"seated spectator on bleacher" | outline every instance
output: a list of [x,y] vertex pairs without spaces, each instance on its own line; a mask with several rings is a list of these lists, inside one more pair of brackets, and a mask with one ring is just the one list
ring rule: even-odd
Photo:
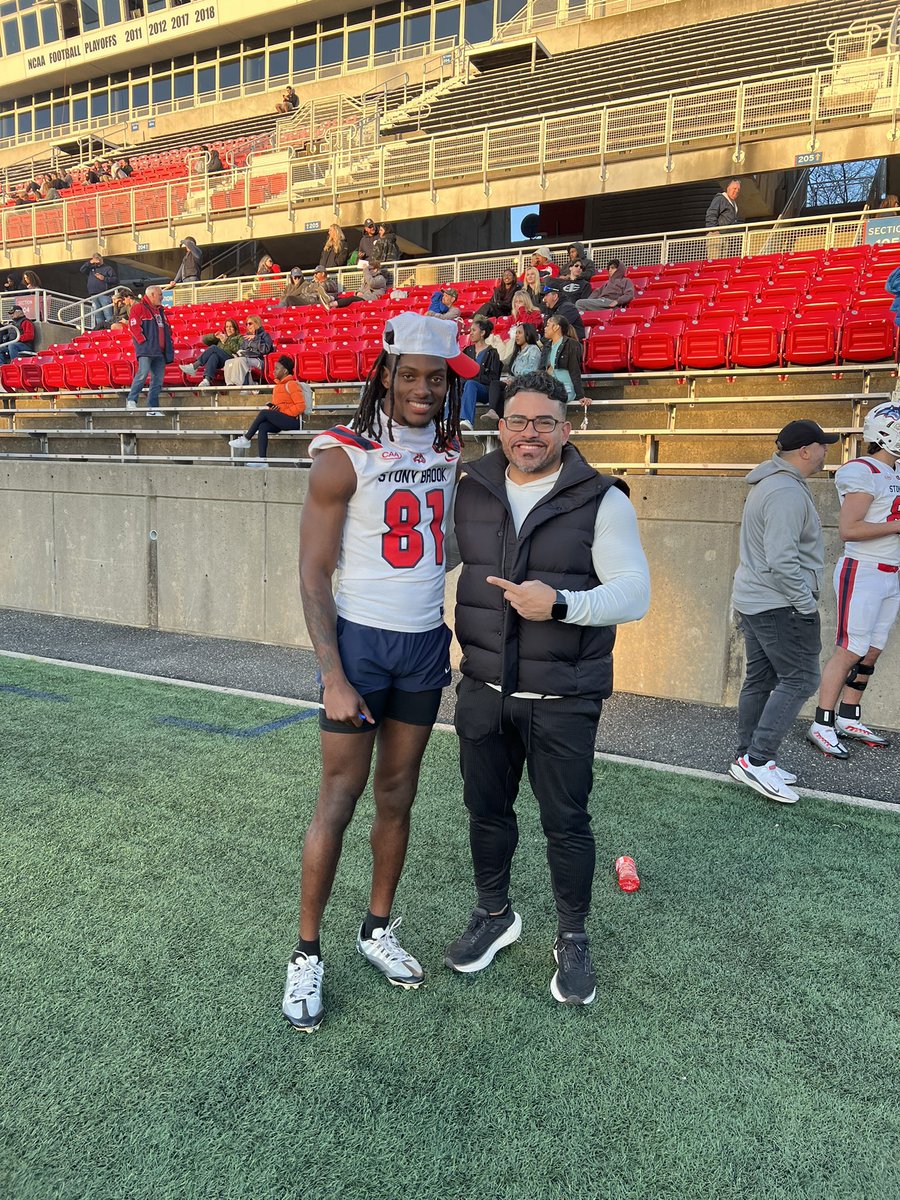
[[381,223],[378,227],[378,234],[374,246],[374,253],[382,263],[390,263],[398,261],[401,256],[398,244],[394,225],[390,223]]
[[7,323],[0,328],[0,335],[5,339],[0,345],[0,363],[8,363],[20,356],[33,353],[34,349],[35,329],[33,324],[25,315],[24,311],[20,305],[16,304],[7,310]]
[[211,388],[219,371],[223,369],[226,362],[237,355],[242,345],[242,338],[237,321],[231,317],[224,320],[223,330],[217,333],[204,335],[205,348],[194,363],[180,365],[185,374],[195,375],[202,370],[205,377],[200,381],[199,388]]
[[627,277],[620,261],[614,258],[607,265],[608,279],[602,284],[593,290],[587,298],[576,301],[576,306],[580,313],[616,308],[624,308],[633,301],[635,295],[634,286],[631,280]]
[[348,306],[358,302],[366,302],[370,303],[380,300],[385,294],[390,284],[390,274],[376,259],[363,263],[363,282],[353,296],[339,296],[336,301],[336,306],[340,308]]
[[595,263],[590,256],[584,244],[580,242],[574,242],[569,245],[567,249],[569,265],[578,260],[582,261],[584,276],[589,281],[597,272],[597,268]]
[[534,302],[529,291],[523,286],[514,294],[511,305],[511,316],[518,320],[522,320],[525,313],[540,313],[539,305]]
[[278,307],[288,307],[302,304],[305,302],[298,298],[303,287],[304,279],[302,270],[298,267],[293,267],[290,272],[287,284],[281,297],[278,302]]
[[582,354],[581,345],[566,317],[554,314],[547,319],[545,326],[545,336],[541,356],[541,368],[560,380],[565,388],[568,401],[583,400],[583,384],[581,374]]
[[174,350],[171,331],[166,311],[162,306],[162,290],[158,284],[152,284],[146,287],[143,298],[133,305],[129,317],[129,330],[133,339],[136,362],[136,371],[126,399],[126,409],[136,409],[138,398],[148,377],[150,381],[148,392],[148,415],[160,416],[159,399],[166,365],[174,362]]
[[108,183],[113,181],[113,174],[111,166],[108,161],[102,161],[100,165],[100,183]]
[[85,185],[98,185],[101,181],[100,166],[99,162],[95,162],[88,167],[85,172],[84,181]]
[[81,265],[80,271],[87,276],[86,292],[94,313],[94,328],[103,328],[108,325],[112,318],[112,310],[110,293],[119,283],[118,273],[113,263],[107,263],[99,252],[95,252],[90,259]]
[[436,319],[457,321],[461,315],[461,310],[457,304],[458,294],[457,290],[451,287],[447,287],[433,293],[427,311],[425,315]]
[[592,289],[589,278],[585,278],[584,265],[580,259],[576,259],[570,263],[566,276],[560,276],[556,283],[563,299],[574,304],[590,296]]
[[360,240],[357,252],[357,262],[361,262],[370,260],[375,257],[375,247],[376,227],[373,219],[366,219],[363,226],[363,233]]
[[513,345],[512,354],[507,363],[501,379],[504,384],[510,382],[518,375],[527,374],[539,369],[542,349],[540,336],[535,326],[529,323],[522,323],[513,327]]
[[[559,270],[555,263],[551,260],[548,247],[540,247],[532,253],[529,266],[534,268],[545,281],[551,277],[555,277],[559,275]],[[527,272],[527,268],[522,278],[523,282]]]
[[283,93],[281,102],[275,105],[275,111],[284,114],[288,114],[296,110],[299,106],[300,101],[298,96],[291,85]]
[[731,179],[725,189],[713,198],[706,213],[705,224],[706,228],[735,225],[738,221],[738,210],[737,201],[741,188],[741,182],[736,179]]
[[184,256],[174,277],[166,286],[171,287],[181,283],[194,283],[199,282],[202,262],[202,252],[193,237],[187,236],[180,241],[179,246],[184,249]]
[[312,278],[303,282],[291,302],[294,306],[309,306],[320,305],[327,309],[335,308],[339,291],[337,283],[329,277],[324,267],[320,264],[316,269]]
[[555,284],[547,284],[542,300],[541,309],[545,319],[545,331],[546,329],[546,320],[550,315],[561,316],[568,322],[579,341],[584,339],[585,331],[581,315],[575,305],[565,298]]
[[342,228],[335,223],[329,226],[327,239],[323,247],[319,262],[329,271],[346,265],[349,253]]
[[212,175],[225,172],[226,168],[217,149],[202,145],[201,148],[207,155],[205,167],[207,175]]
[[44,174],[41,179],[39,197],[41,201],[50,202],[54,202],[60,200],[60,195],[59,190],[55,187],[49,174]]
[[490,411],[496,412],[501,403],[501,361],[497,350],[486,342],[493,332],[493,324],[488,318],[476,316],[472,318],[469,328],[469,344],[463,352],[469,357],[474,358],[479,367],[479,375],[474,379],[466,380],[462,388],[459,428],[473,430],[477,404],[486,404]]
[[229,445],[234,448],[246,449],[250,448],[253,436],[258,434],[258,449],[260,459],[265,460],[267,456],[268,437],[279,432],[302,429],[302,416],[306,409],[308,399],[311,403],[312,394],[308,384],[301,383],[294,377],[294,363],[290,356],[282,355],[276,360],[273,370],[275,381],[272,400],[256,417],[245,434],[231,439]]
[[513,299],[519,289],[519,285],[514,272],[510,267],[502,272],[500,280],[494,290],[490,300],[484,303],[474,315],[492,318],[511,315]]
[[115,179],[120,181],[128,179],[133,173],[133,168],[130,163],[130,158],[124,157],[118,160],[114,176]]
[[544,280],[537,268],[529,265],[523,273],[521,290],[528,296],[535,308],[539,308],[543,299],[544,287]]
[[233,386],[243,386],[249,379],[253,370],[262,371],[266,356],[274,351],[274,344],[271,337],[265,328],[261,317],[251,313],[246,322],[247,332],[242,338],[234,356],[224,363],[223,370],[226,384]]
[[135,297],[128,287],[119,287],[113,293],[111,302],[112,316],[111,329],[120,329],[127,328],[131,308],[135,302]]
[[67,169],[65,172],[56,174],[51,180],[51,185],[59,191],[68,189],[73,186],[74,180],[71,170]]

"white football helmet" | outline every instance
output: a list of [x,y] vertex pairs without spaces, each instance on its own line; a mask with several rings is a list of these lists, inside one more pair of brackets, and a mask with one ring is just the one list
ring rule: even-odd
[[889,453],[900,457],[900,397],[894,393],[890,401],[877,405],[866,414],[863,427],[863,440],[867,443],[875,443]]

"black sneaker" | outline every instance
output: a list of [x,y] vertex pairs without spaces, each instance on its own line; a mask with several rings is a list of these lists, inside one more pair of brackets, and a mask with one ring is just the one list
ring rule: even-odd
[[558,968],[550,983],[551,993],[558,1002],[574,1005],[587,1005],[594,1000],[596,993],[596,975],[591,958],[587,934],[567,932],[558,936],[554,949],[554,955]]
[[476,907],[473,911],[469,924],[461,936],[446,948],[444,963],[453,970],[463,973],[477,972],[488,966],[500,949],[518,940],[522,927],[521,916],[510,908],[501,916],[492,916],[484,908]]

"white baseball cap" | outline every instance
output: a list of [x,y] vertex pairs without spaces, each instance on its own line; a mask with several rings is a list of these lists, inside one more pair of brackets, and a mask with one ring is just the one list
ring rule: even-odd
[[383,341],[384,350],[391,355],[419,355],[443,358],[457,374],[467,379],[478,377],[480,368],[475,359],[460,351],[455,323],[450,321],[444,321],[410,312],[397,314],[385,324]]

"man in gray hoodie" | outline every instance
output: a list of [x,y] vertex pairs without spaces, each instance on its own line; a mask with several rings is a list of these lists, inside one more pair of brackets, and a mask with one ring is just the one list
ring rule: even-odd
[[790,786],[797,778],[779,768],[775,761],[781,744],[805,701],[818,689],[821,644],[818,600],[824,563],[824,542],[820,520],[806,480],[823,467],[827,446],[838,442],[839,434],[826,434],[815,421],[791,421],[778,435],[775,454],[745,477],[752,487],[744,508],[740,533],[739,564],[734,578],[733,603],[746,645],[746,673],[738,704],[738,754],[728,771],[733,778],[782,803],[795,803],[800,796]]

